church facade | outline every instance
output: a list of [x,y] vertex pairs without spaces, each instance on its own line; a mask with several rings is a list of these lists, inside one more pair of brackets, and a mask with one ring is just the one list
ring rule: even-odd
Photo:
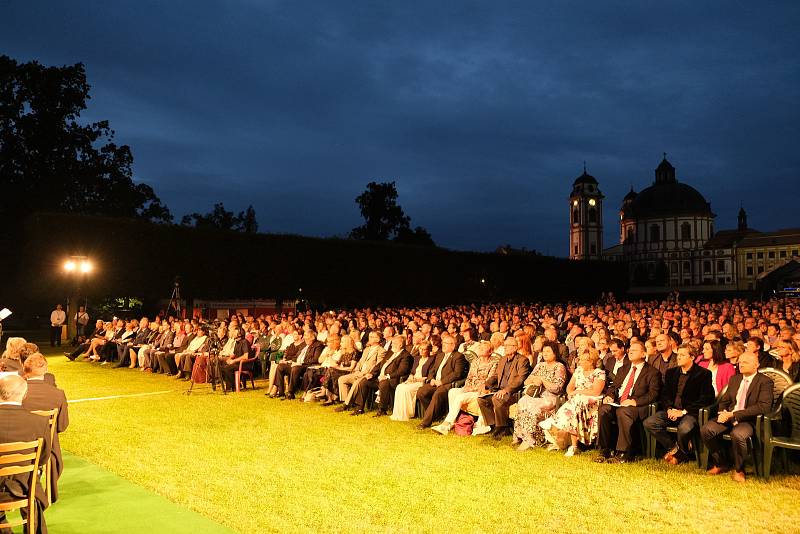
[[[800,230],[764,233],[748,228],[746,212],[740,209],[737,229],[716,232],[714,225],[715,216],[709,203],[699,191],[676,178],[676,170],[665,157],[655,170],[654,182],[637,193],[633,189],[623,198],[619,212],[619,244],[602,250],[602,196],[597,180],[585,172],[574,181],[570,201],[570,258],[578,260],[598,259],[624,262],[628,265],[629,285],[631,293],[648,293],[672,291],[730,291],[756,289],[758,276],[768,268],[755,263],[758,254],[765,256],[772,253],[776,261],[769,267],[774,268],[780,265],[779,259],[786,261],[796,254],[800,238]],[[746,252],[758,243],[763,247],[770,243],[781,243],[772,249]],[[592,217],[590,208],[596,208],[601,211]],[[597,254],[593,252],[592,244],[598,245]]]

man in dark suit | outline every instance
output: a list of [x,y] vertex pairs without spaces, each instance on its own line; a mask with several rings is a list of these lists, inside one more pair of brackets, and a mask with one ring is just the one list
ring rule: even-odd
[[[69,424],[68,405],[64,391],[47,382],[45,378],[47,371],[47,361],[39,352],[28,357],[24,364],[24,373],[28,383],[27,395],[23,401],[23,407],[29,411],[59,409],[55,434],[52,444],[51,456],[52,458],[49,482],[51,486],[51,504],[58,499],[57,486],[57,481],[63,471],[63,462],[58,435],[67,429]],[[40,462],[43,466],[47,458],[43,458]]]
[[467,361],[464,355],[455,351],[456,343],[455,337],[449,334],[442,334],[442,350],[437,354],[425,380],[425,384],[417,391],[417,398],[421,403],[423,411],[422,422],[418,425],[419,429],[429,428],[434,420],[443,417],[446,413],[448,405],[448,393],[451,388],[460,386],[465,379],[468,368]]
[[482,416],[486,425],[493,429],[492,437],[498,440],[507,435],[511,435],[512,430],[509,426],[509,407],[516,402],[525,380],[531,371],[531,365],[528,357],[517,352],[518,346],[516,339],[512,336],[504,341],[504,355],[498,362],[496,373],[489,377],[484,384],[484,393],[495,392],[491,395],[479,396],[478,401]]
[[603,360],[603,365],[606,375],[606,383],[612,382],[614,378],[621,368],[629,364],[629,360],[625,348],[625,342],[618,338],[613,338],[609,343],[609,353]]
[[409,352],[404,348],[405,339],[401,334],[392,338],[390,351],[384,353],[380,360],[373,367],[367,375],[354,385],[354,400],[351,404],[354,408],[353,415],[363,414],[366,402],[370,395],[374,395],[376,389],[380,391],[380,402],[376,417],[386,415],[389,406],[393,404],[393,394],[398,384],[407,377],[413,360]]
[[720,400],[718,417],[706,423],[701,429],[701,438],[709,450],[712,466],[709,470],[709,474],[716,475],[724,473],[730,469],[728,461],[721,454],[722,436],[729,432],[731,438],[734,470],[733,479],[738,482],[745,482],[744,463],[747,453],[747,439],[753,436],[757,416],[768,413],[772,407],[773,397],[773,381],[768,377],[758,372],[758,357],[750,353],[743,353],[739,359],[739,372],[730,379],[725,393]]
[[[288,349],[284,355],[284,361],[278,365],[276,373],[275,381],[278,391],[278,397],[289,399],[295,399],[295,392],[300,388],[301,384],[302,378],[309,365],[313,365],[319,363],[319,357],[324,349],[324,344],[316,339],[316,332],[309,330],[303,334],[303,342],[294,353],[290,354]],[[289,377],[288,390],[284,397],[284,377]]]
[[[32,413],[22,407],[22,402],[26,395],[28,388],[27,383],[20,375],[12,374],[0,377],[0,443],[21,442],[33,441],[42,437],[43,442],[40,458],[40,465],[51,455],[51,449],[49,423],[47,418]],[[2,478],[0,482],[0,500],[13,500],[25,497],[30,479],[28,474]],[[35,490],[38,511],[37,516],[37,533],[46,534],[47,530],[43,511],[48,505],[46,494],[37,477]],[[5,522],[5,514],[0,511],[0,522]]]
[[[688,459],[690,441],[693,433],[697,430],[700,409],[711,404],[715,398],[711,372],[693,363],[698,353],[693,346],[686,344],[678,348],[677,355],[678,366],[667,371],[664,383],[660,393],[659,410],[643,422],[644,427],[667,452],[663,459],[674,466]],[[669,426],[677,426],[677,440],[665,430]]]
[[[657,369],[645,362],[645,344],[633,340],[628,351],[629,365],[621,367],[614,380],[608,383],[603,402],[598,411],[598,447],[602,450],[598,462],[624,463],[631,460],[632,428],[636,422],[644,420],[648,415],[648,406],[658,399],[661,386],[661,376]],[[615,457],[611,456],[612,447],[616,452]]]

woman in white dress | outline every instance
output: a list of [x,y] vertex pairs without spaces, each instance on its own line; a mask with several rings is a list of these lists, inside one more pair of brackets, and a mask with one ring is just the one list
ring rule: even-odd
[[424,380],[433,358],[431,355],[431,345],[424,341],[419,347],[419,355],[415,360],[411,373],[406,381],[399,384],[395,391],[394,406],[390,419],[397,421],[408,421],[413,417],[415,412],[416,396],[418,389],[424,384]]

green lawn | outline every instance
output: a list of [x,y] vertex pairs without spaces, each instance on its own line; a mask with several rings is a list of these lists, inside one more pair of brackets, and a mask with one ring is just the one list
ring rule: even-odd
[[690,464],[675,468],[653,461],[611,466],[592,463],[593,452],[569,458],[542,450],[514,452],[508,438],[499,444],[488,438],[445,437],[415,428],[416,422],[399,423],[370,416],[351,417],[320,406],[265,398],[263,389],[224,396],[203,386],[190,396],[183,395],[187,383],[130,370],[117,370],[51,356],[50,368],[70,399],[170,390],[167,394],[75,403],[70,406],[71,425],[62,438],[63,448],[184,506],[240,532],[315,531],[347,532],[366,531],[434,532],[444,529],[468,532],[493,531],[533,532],[542,530],[568,532],[631,531],[635,532],[702,531],[797,532],[798,524],[797,502],[800,477],[775,476],[769,484],[753,479],[739,486],[726,477],[709,477]]

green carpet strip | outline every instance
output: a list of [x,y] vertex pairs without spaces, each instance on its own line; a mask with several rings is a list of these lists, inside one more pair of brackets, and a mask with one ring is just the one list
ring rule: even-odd
[[49,531],[54,534],[90,534],[94,533],[115,534],[167,533],[174,534],[229,534],[233,531],[126,480],[77,456],[64,452],[65,470],[59,482],[60,499],[47,510],[45,515]]

